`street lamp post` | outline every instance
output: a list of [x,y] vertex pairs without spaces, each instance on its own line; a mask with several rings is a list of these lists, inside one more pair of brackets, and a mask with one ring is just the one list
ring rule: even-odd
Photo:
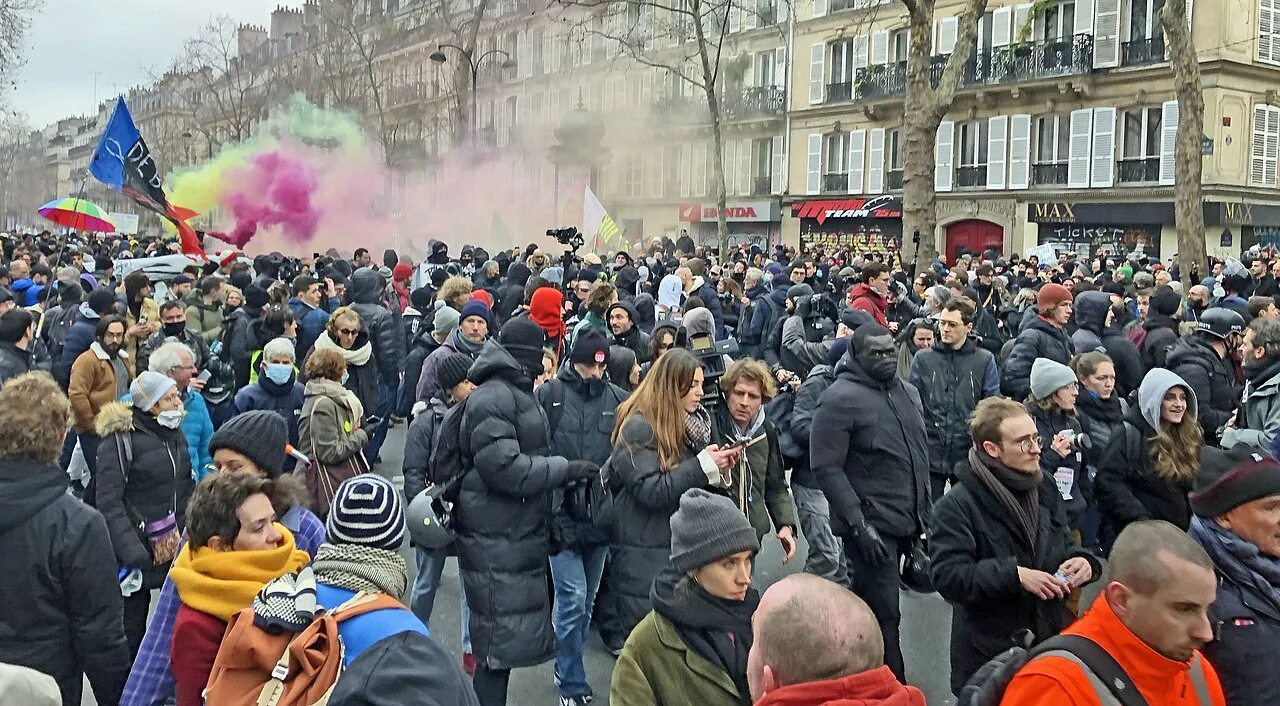
[[499,67],[505,69],[515,68],[516,64],[510,54],[504,50],[495,48],[474,57],[472,52],[460,46],[451,43],[439,44],[436,51],[429,55],[429,60],[441,65],[447,61],[447,57],[443,51],[444,47],[454,49],[467,59],[470,68],[471,78],[471,130],[473,143],[478,145],[478,116],[477,109],[478,75],[479,68],[486,59],[499,55],[506,58]]

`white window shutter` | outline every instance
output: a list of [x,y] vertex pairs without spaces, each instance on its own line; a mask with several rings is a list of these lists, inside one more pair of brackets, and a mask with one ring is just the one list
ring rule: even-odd
[[1275,187],[1280,184],[1280,178],[1277,173],[1280,166],[1280,107],[1269,106],[1265,135],[1266,135],[1266,147],[1265,151],[1266,159],[1263,175],[1264,184]]
[[648,196],[655,199],[663,197],[663,181],[664,171],[663,159],[664,155],[662,150],[655,150],[649,154],[646,163],[647,170],[646,179],[648,183]]
[[868,155],[869,165],[867,171],[867,186],[866,190],[868,194],[879,194],[884,192],[885,153],[885,130],[881,128],[874,128],[870,132]]
[[786,47],[781,47],[774,50],[774,86],[785,90],[787,85],[786,80],[786,72],[787,68],[786,51]]
[[878,30],[871,33],[870,52],[870,65],[884,65],[888,63],[889,43],[889,32],[886,30]]
[[680,196],[684,198],[690,198],[692,195],[692,177],[693,173],[692,154],[692,147],[688,144],[680,145],[680,164],[678,170]]
[[1073,31],[1077,34],[1092,34],[1093,30],[1094,13],[1093,0],[1076,0],[1074,10]]
[[849,78],[855,99],[857,88],[857,76],[859,69],[867,68],[869,56],[869,45],[870,37],[866,34],[861,34],[854,37],[853,44],[853,65]]
[[788,20],[788,15],[791,4],[790,2],[775,2],[775,23],[780,25],[786,23]]
[[939,25],[938,49],[937,54],[950,54],[954,49],[956,43],[958,30],[958,17],[950,17],[942,19]]
[[1011,33],[1012,7],[1008,6],[1003,6],[993,10],[992,23],[992,47],[999,47],[1008,46],[1011,42]]
[[1280,108],[1257,103],[1253,110],[1250,171],[1250,185],[1256,186],[1277,187],[1278,152],[1280,152]]
[[772,140],[771,167],[771,192],[775,194],[780,194],[785,191],[784,174],[785,143],[783,136],[774,136]]
[[744,88],[752,87],[756,85],[756,71],[757,55],[754,53],[747,53],[748,65],[747,70],[744,75],[743,84]]
[[1010,122],[1009,145],[1009,188],[1022,190],[1029,188],[1030,174],[1030,148],[1031,116],[1027,114],[1016,114],[1011,116]]
[[942,192],[950,192],[953,187],[954,127],[954,121],[945,120],[940,123],[936,133],[935,144],[935,191]]
[[1091,134],[1093,110],[1089,109],[1081,109],[1070,112],[1070,131],[1068,165],[1068,188],[1087,188],[1089,185]]
[[828,5],[827,0],[812,0],[812,16],[815,18],[825,16],[827,12]]
[[759,4],[758,0],[747,0],[743,6],[743,29],[748,30],[755,29],[759,24]]
[[1111,107],[1094,108],[1092,140],[1091,173],[1090,182],[1092,187],[1112,187],[1114,182],[1114,164],[1116,121],[1116,108]]
[[739,142],[736,173],[738,178],[738,193],[745,195],[752,195],[754,187],[751,170],[753,151],[753,141],[749,139],[744,139]]
[[1258,60],[1267,63],[1280,63],[1280,0],[1259,0]]
[[1175,182],[1175,156],[1176,140],[1179,117],[1179,106],[1177,100],[1163,102],[1162,107],[1162,113],[1160,143],[1159,184],[1163,186],[1172,186]]
[[1114,67],[1119,66],[1121,25],[1120,18],[1121,4],[1120,0],[1095,0],[1096,15],[1093,27],[1094,37],[1094,68]]
[[[1014,6],[1013,15],[1013,21],[1011,29],[1011,38],[1013,43],[1022,43],[1024,40],[1023,33],[1023,29],[1030,19],[1031,4],[1019,4]],[[1026,41],[1030,41],[1029,31]]]
[[741,17],[742,11],[738,3],[731,1],[728,10],[728,33],[738,33],[741,29]]
[[708,192],[708,170],[709,163],[708,156],[708,145],[705,143],[699,143],[695,145],[694,154],[694,195],[700,197],[705,197]]
[[806,194],[819,194],[821,190],[821,167],[822,135],[818,133],[809,133],[807,141],[806,188]]
[[989,117],[988,124],[988,148],[987,189],[997,190],[1006,188],[1007,160],[1006,156],[1008,121],[1008,116],[1001,116]]
[[813,105],[823,103],[825,89],[824,76],[826,44],[821,41],[812,45],[811,50],[809,96],[809,103]]
[[725,181],[726,195],[735,195],[737,186],[735,177],[736,173],[736,163],[737,141],[731,140],[722,140],[722,166],[725,177]]
[[864,184],[865,156],[866,130],[859,129],[851,131],[849,138],[847,167],[848,181],[848,193],[853,194],[863,194]]
[[1193,20],[1194,0],[1185,0],[1186,4],[1185,11],[1188,28],[1193,29]]

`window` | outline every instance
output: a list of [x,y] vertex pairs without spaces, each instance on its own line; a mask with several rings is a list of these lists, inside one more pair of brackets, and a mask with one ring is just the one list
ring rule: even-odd
[[1259,0],[1259,13],[1258,58],[1261,61],[1280,65],[1280,0]]
[[1129,10],[1128,41],[1137,41],[1163,36],[1163,29],[1161,25],[1160,15],[1166,0],[1131,0]]
[[[763,178],[767,180],[771,176],[772,168],[773,139],[767,138],[753,139],[752,146],[752,174],[755,179]],[[767,189],[763,192],[758,191],[755,193],[768,193]]]
[[985,167],[987,163],[987,135],[988,129],[986,120],[980,120],[959,125],[959,158],[958,167]]
[[909,50],[909,30],[905,28],[891,31],[889,43],[889,63],[906,62]]
[[1126,110],[1123,114],[1123,134],[1122,155],[1123,159],[1159,159],[1160,152],[1162,108],[1157,106]]
[[775,54],[777,50],[769,50],[756,53],[754,63],[754,85],[761,87],[775,86],[778,83],[775,76]]
[[886,155],[887,167],[889,171],[900,171],[903,169],[902,150],[902,135],[900,129],[896,128],[886,131]]
[[539,75],[545,72],[547,68],[543,66],[543,48],[544,44],[543,29],[539,27],[530,30],[528,36],[528,45],[527,55],[531,64],[528,70],[529,75]]
[[1041,14],[1037,16],[1035,24],[1036,30],[1035,34],[1039,41],[1048,42],[1070,39],[1074,33],[1074,20],[1075,4],[1072,0],[1046,6]]
[[624,193],[627,198],[640,198],[644,196],[644,170],[645,154],[634,154],[631,159],[626,161],[624,177]]
[[823,174],[835,174],[844,175],[846,171],[846,162],[848,146],[848,133],[838,132],[826,136],[825,170]]
[[852,39],[831,43],[829,67],[829,85],[852,83],[854,76],[854,41]]
[[978,26],[978,42],[975,48],[977,52],[989,51],[992,47],[993,17],[993,12],[988,11],[979,19]]
[[1035,145],[1034,164],[1064,164],[1068,161],[1069,139],[1069,118],[1065,115],[1045,115],[1036,118],[1035,127]]

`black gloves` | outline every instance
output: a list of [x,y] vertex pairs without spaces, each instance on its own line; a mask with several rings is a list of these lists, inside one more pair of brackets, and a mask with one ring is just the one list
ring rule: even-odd
[[865,523],[852,526],[848,538],[861,560],[865,563],[871,565],[877,565],[887,562],[890,557],[890,552],[874,527]]
[[599,466],[588,461],[580,460],[571,460],[568,464],[568,479],[571,481],[590,479],[599,475]]

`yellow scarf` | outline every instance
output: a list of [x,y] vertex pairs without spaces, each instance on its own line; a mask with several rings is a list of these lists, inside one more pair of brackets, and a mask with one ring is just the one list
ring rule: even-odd
[[256,594],[266,583],[285,574],[297,572],[307,565],[310,560],[308,553],[296,548],[294,536],[283,526],[276,522],[275,526],[284,538],[280,547],[268,550],[218,551],[206,546],[194,549],[187,543],[175,560],[169,573],[182,602],[192,608],[218,618],[226,623],[238,611],[251,605]]

